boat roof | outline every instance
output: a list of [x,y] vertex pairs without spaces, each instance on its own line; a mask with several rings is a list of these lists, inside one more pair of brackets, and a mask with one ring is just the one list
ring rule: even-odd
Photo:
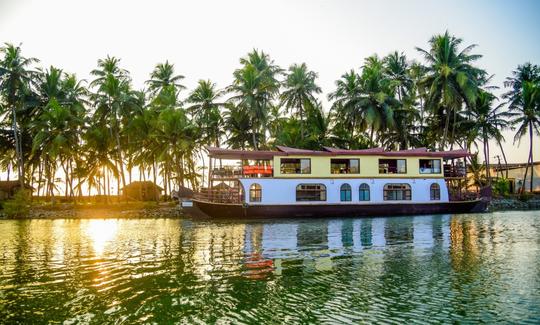
[[386,151],[382,148],[375,148],[355,150],[351,150],[327,147],[323,147],[323,151],[287,147],[285,146],[276,146],[276,150],[251,150],[229,149],[206,146],[210,157],[222,159],[236,159],[259,160],[271,159],[275,156],[357,156],[376,156],[399,157],[433,157],[447,159],[453,159],[466,157],[471,155],[464,149],[445,151],[430,151],[426,148],[419,148],[395,151]]

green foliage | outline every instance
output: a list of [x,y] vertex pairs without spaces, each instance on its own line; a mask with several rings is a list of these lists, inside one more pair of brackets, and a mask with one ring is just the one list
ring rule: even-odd
[[0,49],[0,170],[10,169],[30,181],[41,195],[57,195],[62,180],[66,198],[81,195],[84,189],[107,197],[112,187],[121,188],[135,168],[144,180],[152,180],[165,188],[165,198],[172,187],[185,186],[197,189],[202,179],[199,166],[207,146],[226,146],[237,149],[268,149],[280,145],[319,150],[325,146],[355,149],[374,147],[397,150],[419,147],[434,149],[483,147],[484,165],[476,157],[471,163],[474,184],[482,186],[490,183],[490,176],[484,176],[490,155],[489,138],[503,143],[502,131],[516,127],[515,141],[530,136],[530,163],[532,159],[533,136],[540,133],[540,68],[532,64],[521,65],[505,83],[510,90],[503,96],[510,109],[506,112],[491,91],[487,72],[474,65],[481,56],[471,53],[475,46],[463,46],[463,40],[446,32],[430,39],[426,50],[418,48],[425,60],[412,62],[402,52],[394,51],[385,56],[372,55],[341,76],[328,96],[330,108],[322,107],[317,73],[308,69],[305,63],[291,64],[288,69],[282,69],[263,51],[253,50],[239,60],[240,66],[232,73],[233,83],[221,89],[210,80],[200,80],[195,88],[184,97],[183,76],[175,72],[175,66],[167,61],[156,64],[142,90],[134,89],[129,72],[122,68],[120,59],[111,56],[98,60],[89,84],[55,67],[44,69],[34,67],[38,60],[24,57],[20,47],[7,44]]
[[499,178],[493,182],[492,187],[494,194],[498,195],[503,196],[510,194],[510,182],[508,179],[504,178]]
[[26,216],[29,213],[31,201],[31,195],[30,191],[26,190],[18,190],[15,194],[13,198],[8,200],[3,203],[3,213],[9,218],[17,218]]

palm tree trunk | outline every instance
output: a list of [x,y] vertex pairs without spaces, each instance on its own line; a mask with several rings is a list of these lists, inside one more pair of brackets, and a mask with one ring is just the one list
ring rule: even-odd
[[488,184],[490,184],[490,173],[488,159],[487,147],[487,143],[486,138],[484,133],[483,145],[484,157],[485,170],[486,176],[487,181],[488,179]]
[[13,119],[12,123],[15,142],[17,159],[18,175],[19,181],[21,188],[24,188],[24,173],[21,142],[19,138],[16,113],[15,105],[12,105],[12,119]]
[[529,153],[531,170],[530,181],[530,191],[532,194],[533,190],[533,186],[534,170],[533,151],[533,128],[532,121],[530,121],[529,124],[530,147]]
[[507,160],[506,155],[501,142],[500,139],[497,138],[498,145],[501,151],[505,165],[505,178],[508,179],[508,164]]
[[254,147],[254,150],[258,150],[256,136],[256,130],[254,127],[252,134],[252,139]]
[[447,139],[448,133],[449,124],[450,118],[450,114],[447,110],[444,132],[443,130],[443,138],[441,144],[440,150],[443,151],[445,147]]

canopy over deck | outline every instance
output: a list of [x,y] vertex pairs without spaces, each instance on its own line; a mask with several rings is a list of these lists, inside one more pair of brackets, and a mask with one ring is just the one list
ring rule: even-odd
[[350,150],[327,147],[323,147],[324,151],[309,150],[303,149],[293,148],[282,146],[276,146],[277,150],[263,150],[259,151],[251,150],[228,149],[212,147],[206,147],[209,153],[209,156],[213,158],[224,159],[257,160],[266,160],[271,159],[275,156],[363,156],[377,156],[400,157],[430,157],[448,159],[464,158],[471,155],[464,149],[447,151],[430,151],[426,148],[418,148],[406,150],[394,151],[386,151],[382,148],[376,148],[356,150]]

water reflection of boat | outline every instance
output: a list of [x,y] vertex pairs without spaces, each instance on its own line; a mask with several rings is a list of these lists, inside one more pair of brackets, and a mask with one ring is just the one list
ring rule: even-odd
[[343,219],[321,219],[305,221],[247,225],[245,230],[244,253],[244,262],[248,269],[263,269],[273,267],[269,261],[298,257],[309,258],[335,257],[355,252],[360,252],[365,249],[383,249],[387,246],[405,244],[412,244],[415,249],[428,249],[437,245],[448,246],[450,239],[450,215],[435,215],[431,216],[402,217],[397,219],[379,218]]

